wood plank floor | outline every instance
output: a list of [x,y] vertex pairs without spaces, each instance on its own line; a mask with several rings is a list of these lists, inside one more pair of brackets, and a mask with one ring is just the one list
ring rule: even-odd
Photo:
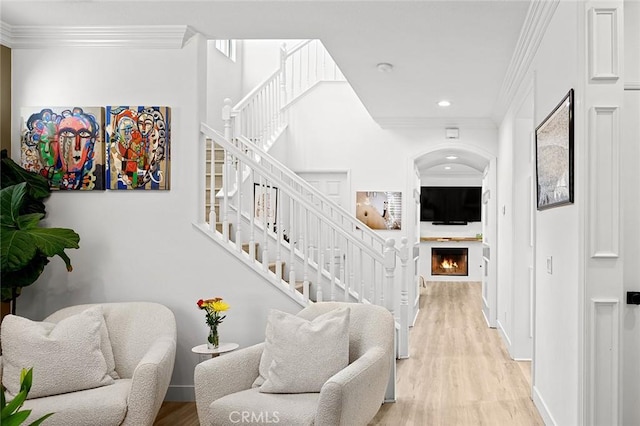
[[[529,370],[530,363],[517,362],[510,359],[496,330],[487,327],[481,312],[480,282],[428,282],[426,288],[421,289],[420,312],[416,323],[410,332],[410,358],[398,361],[397,402],[383,405],[370,425],[463,426],[487,425],[496,426],[540,425],[544,424],[530,398]],[[159,426],[198,426],[195,403],[164,402],[154,425]]]

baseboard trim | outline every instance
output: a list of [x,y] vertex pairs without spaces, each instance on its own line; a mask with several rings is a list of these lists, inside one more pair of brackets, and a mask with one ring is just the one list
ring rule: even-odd
[[195,401],[195,389],[193,385],[170,385],[168,389],[164,401],[191,402]]
[[557,424],[555,420],[551,414],[548,408],[538,390],[534,384],[533,389],[533,401],[546,426],[556,426]]

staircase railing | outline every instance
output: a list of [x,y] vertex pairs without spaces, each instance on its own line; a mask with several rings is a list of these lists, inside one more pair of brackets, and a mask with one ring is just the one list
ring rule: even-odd
[[[405,237],[398,249],[393,239],[384,239],[267,153],[270,146],[287,126],[286,106],[320,81],[344,81],[344,76],[318,40],[301,42],[289,52],[282,45],[280,68],[233,107],[227,98],[223,109],[224,135],[204,124],[200,128],[208,146],[216,145],[224,150],[224,163],[222,167],[222,189],[213,191],[215,170],[207,170],[211,177],[210,205],[219,204],[219,218],[213,208],[209,216],[209,230],[218,236],[217,223],[222,220],[220,237],[223,243],[239,253],[245,250],[248,263],[260,262],[263,273],[271,271],[274,284],[282,286],[285,281],[290,295],[305,301],[312,299],[317,301],[342,299],[385,306],[393,313],[399,326],[399,356],[408,356],[408,286],[413,274],[408,271],[409,248]],[[285,262],[288,266],[288,278],[283,276]],[[310,294],[313,281],[314,294]]]
[[324,81],[345,81],[344,76],[319,40],[305,40],[287,51],[285,43],[280,48],[280,67],[236,104],[232,108],[230,100],[225,100],[226,115],[232,122],[232,134],[244,136],[254,143],[268,150],[269,146],[286,125],[286,110],[283,108],[319,82]]

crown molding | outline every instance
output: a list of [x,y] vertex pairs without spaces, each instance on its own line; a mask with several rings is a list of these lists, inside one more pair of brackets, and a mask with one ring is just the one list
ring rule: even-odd
[[98,26],[92,27],[44,26],[12,26],[0,21],[0,42],[9,47],[18,49],[62,47],[109,47],[157,49],[181,49],[196,33],[192,28],[186,25],[129,26]]
[[384,129],[413,128],[436,128],[453,127],[474,128],[493,129],[497,128],[496,124],[492,119],[486,118],[439,118],[417,117],[374,117],[374,120]]
[[532,0],[525,18],[515,50],[513,54],[500,90],[493,117],[498,122],[502,117],[513,100],[520,86],[526,75],[535,56],[549,24],[561,0]]

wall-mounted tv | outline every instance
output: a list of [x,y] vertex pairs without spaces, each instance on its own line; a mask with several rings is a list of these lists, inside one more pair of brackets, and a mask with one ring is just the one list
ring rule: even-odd
[[436,224],[446,224],[450,225],[465,224],[469,222],[477,222],[481,221],[481,205],[482,187],[458,186],[423,186],[421,189],[420,210],[421,214],[421,221]]

